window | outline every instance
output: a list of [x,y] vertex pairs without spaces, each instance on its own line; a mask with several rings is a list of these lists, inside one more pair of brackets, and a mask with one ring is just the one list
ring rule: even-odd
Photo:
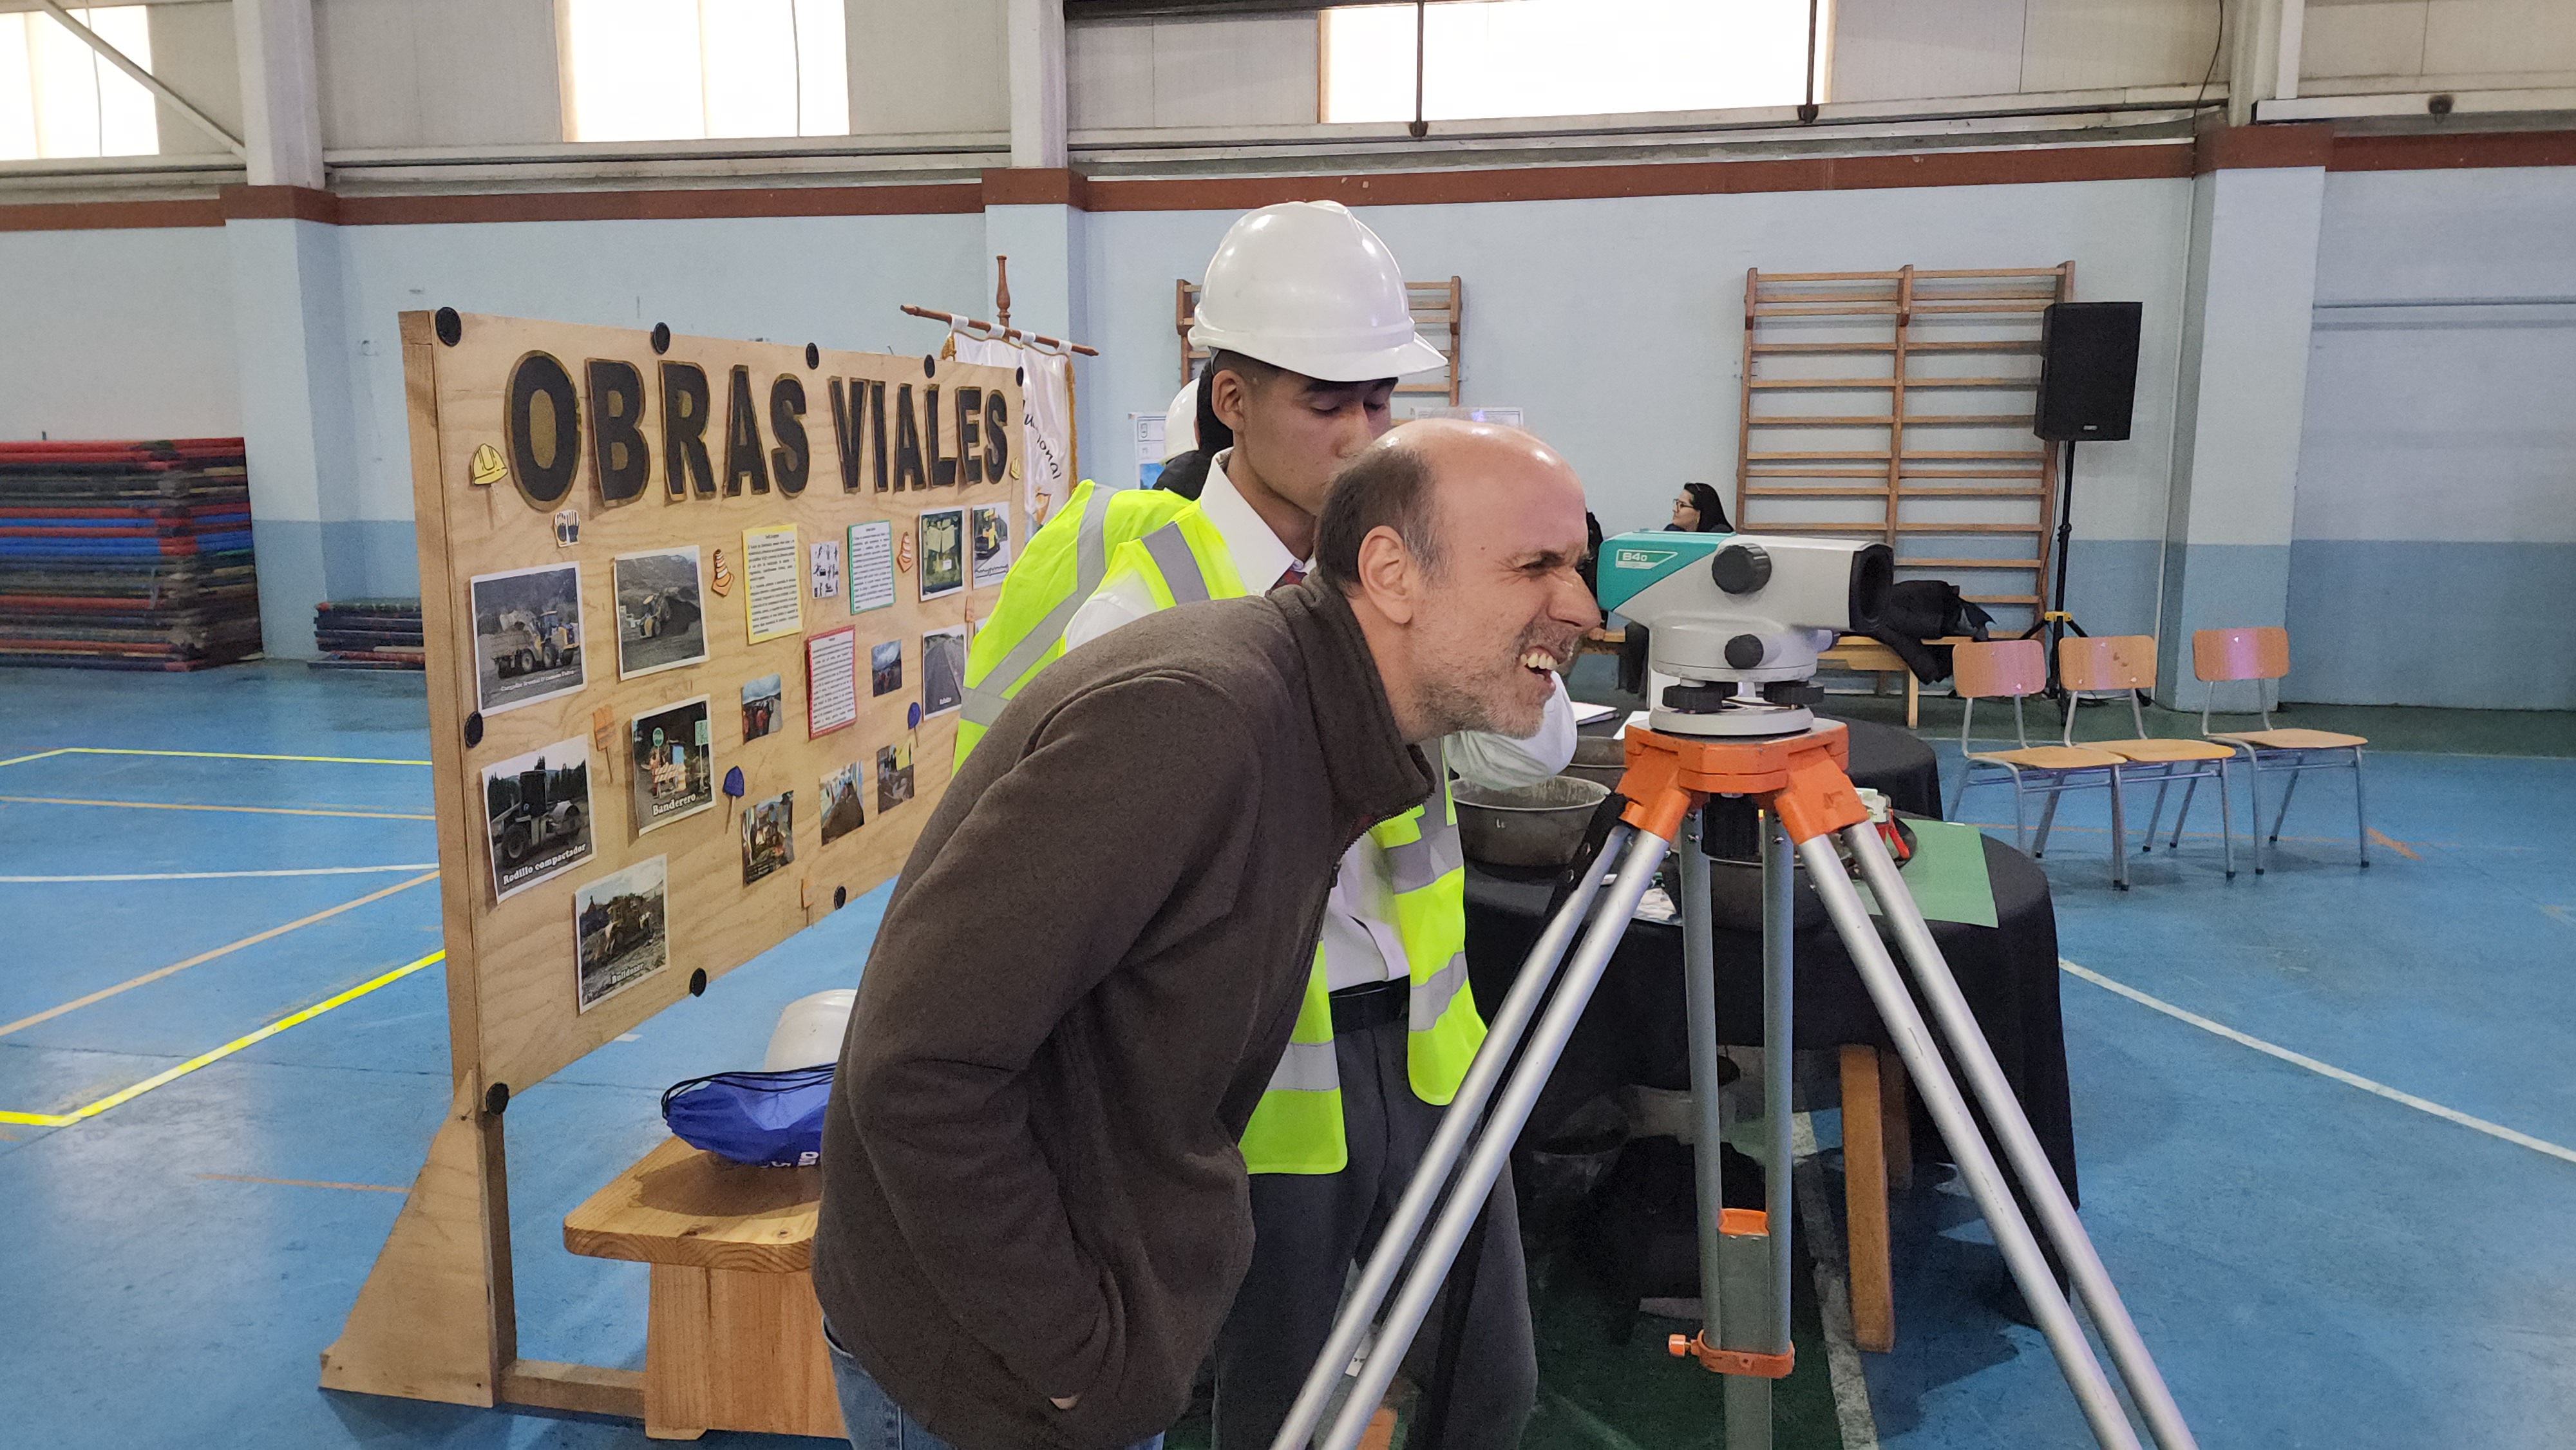
[[[156,154],[159,150],[156,101],[152,93],[101,57],[47,12],[0,14],[0,161]],[[150,41],[145,6],[72,9],[70,14],[142,68],[151,68]]]
[[843,0],[563,0],[567,139],[590,142],[848,134],[849,115]]
[[[1429,5],[1423,16],[1422,114],[1428,121],[1792,106],[1806,100],[1809,0],[1476,0]],[[1415,115],[1416,11],[1410,4],[1328,9],[1323,23],[1323,120],[1330,122],[1410,121]],[[1820,101],[1832,20],[1832,0],[1822,0],[1816,14]]]

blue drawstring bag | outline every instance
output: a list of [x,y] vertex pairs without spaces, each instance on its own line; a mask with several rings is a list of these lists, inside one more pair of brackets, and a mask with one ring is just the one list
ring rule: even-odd
[[688,1144],[738,1163],[763,1166],[806,1166],[819,1162],[823,1123],[836,1064],[827,1063],[805,1068],[768,1072],[727,1072],[686,1080],[671,1086],[661,1097],[662,1114],[670,1131]]

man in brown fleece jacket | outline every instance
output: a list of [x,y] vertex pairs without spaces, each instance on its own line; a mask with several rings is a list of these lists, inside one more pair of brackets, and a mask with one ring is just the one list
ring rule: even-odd
[[1075,652],[1034,679],[1001,714],[926,826],[886,908],[844,1046],[823,1142],[824,1196],[813,1267],[852,1443],[862,1450],[1097,1450],[1154,1445],[1180,1411],[1250,1259],[1247,1176],[1236,1145],[1296,1020],[1335,861],[1368,826],[1418,804],[1436,783],[1418,745],[1466,728],[1529,735],[1596,609],[1576,570],[1586,543],[1582,489],[1565,462],[1525,433],[1486,425],[1424,422],[1391,432],[1346,468],[1322,511],[1313,579],[1269,596],[1169,609]]

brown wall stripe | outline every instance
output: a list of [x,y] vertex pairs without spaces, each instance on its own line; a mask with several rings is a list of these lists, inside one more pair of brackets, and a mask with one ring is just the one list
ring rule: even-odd
[[976,182],[843,186],[348,196],[289,187],[225,187],[220,198],[0,205],[0,232],[220,226],[226,218],[286,217],[345,225],[969,214],[992,204],[1064,204],[1092,211],[1243,210],[1286,200],[1336,200],[1351,205],[1420,205],[2176,178],[2215,169],[2320,165],[2346,171],[2576,165],[2576,131],[2337,137],[2324,125],[2215,129],[2196,141],[1762,160],[1579,165],[1304,176],[1089,180],[1073,170],[992,170]]

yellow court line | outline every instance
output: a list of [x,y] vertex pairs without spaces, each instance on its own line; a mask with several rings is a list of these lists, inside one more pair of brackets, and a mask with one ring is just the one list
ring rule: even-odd
[[0,761],[0,767],[39,760],[70,753],[70,748],[61,748],[29,754]]
[[0,1026],[0,1038],[132,989],[159,980],[189,968],[382,899],[437,878],[438,872],[434,869],[410,879],[199,954],[16,1021]]
[[0,796],[0,803],[134,808],[226,813],[247,813],[371,819],[434,821],[434,815],[356,811],[318,808],[284,808],[68,798]]
[[398,1186],[326,1181],[305,1180],[213,1173],[200,1173],[195,1175],[198,1179],[273,1185],[397,1193],[407,1193],[408,1189]]
[[[289,762],[364,764],[428,767],[433,763],[429,760],[314,756],[302,755],[92,747],[67,747],[44,755],[67,754],[139,756],[280,761]],[[0,765],[21,763],[17,760],[0,761]],[[27,761],[44,757],[40,755],[20,758]]]
[[444,959],[442,949],[263,1027],[250,1034],[188,1060],[118,1092],[64,1114],[40,1114],[0,1111],[0,1122],[48,1127],[65,1127],[99,1115],[141,1095],[285,1031]]

